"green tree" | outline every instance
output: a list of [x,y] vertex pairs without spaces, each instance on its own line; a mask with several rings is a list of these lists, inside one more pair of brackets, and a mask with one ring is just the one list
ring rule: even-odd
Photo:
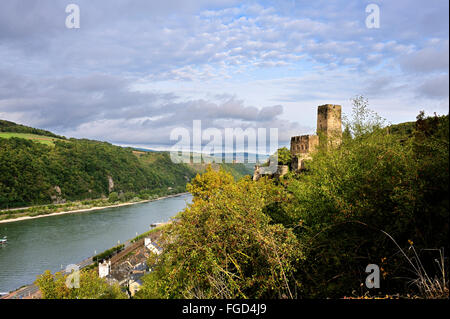
[[117,284],[109,285],[104,278],[99,278],[95,270],[80,271],[79,284],[79,288],[69,288],[66,284],[69,275],[58,272],[53,275],[48,269],[44,274],[40,275],[35,282],[41,292],[44,299],[126,299],[127,295],[121,289]]
[[187,186],[187,190],[193,195],[194,201],[199,200],[207,200],[223,190],[226,187],[230,185],[234,182],[233,176],[222,169],[215,171],[209,164],[204,174],[198,174]]
[[285,147],[284,147],[277,150],[278,158],[278,164],[281,165],[290,165],[291,161],[291,155],[290,150],[289,150]]
[[292,232],[279,224],[272,224],[270,217],[262,211],[266,206],[279,200],[282,196],[283,189],[264,179],[257,183],[246,178],[234,183],[230,174],[208,170],[205,174],[197,176],[188,187],[195,195],[193,203],[177,216],[176,221],[165,230],[163,237],[163,253],[159,256],[152,273],[144,279],[144,285],[139,297],[144,298],[267,298],[295,297],[293,276],[294,266],[300,259],[299,244]]
[[380,129],[384,126],[385,120],[376,113],[369,108],[369,104],[368,99],[361,95],[357,95],[351,99],[351,101],[353,106],[352,111],[352,117],[350,120],[344,116],[344,135],[350,135],[354,137],[359,137],[372,132],[377,129]]
[[109,202],[113,203],[118,201],[119,200],[119,196],[117,192],[113,192],[109,194],[109,199],[108,197]]

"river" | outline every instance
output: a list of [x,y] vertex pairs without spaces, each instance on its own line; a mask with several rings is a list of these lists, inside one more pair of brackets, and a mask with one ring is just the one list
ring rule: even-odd
[[167,198],[151,202],[87,212],[61,215],[0,224],[0,238],[7,235],[8,243],[0,248],[0,292],[8,292],[33,282],[37,276],[47,270],[58,271],[70,264],[75,264],[85,259],[112,247],[133,238],[138,234],[148,231],[151,223],[167,221],[181,211],[192,198],[190,194],[184,194],[180,196]]

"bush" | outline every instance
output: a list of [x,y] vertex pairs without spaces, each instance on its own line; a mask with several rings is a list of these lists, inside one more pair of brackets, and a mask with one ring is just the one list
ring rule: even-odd
[[135,197],[135,193],[133,192],[126,192],[125,194],[124,192],[123,199],[125,201],[130,201]]
[[108,199],[110,203],[114,203],[118,201],[119,199],[119,194],[118,196],[117,192],[114,192],[110,193],[110,194]]

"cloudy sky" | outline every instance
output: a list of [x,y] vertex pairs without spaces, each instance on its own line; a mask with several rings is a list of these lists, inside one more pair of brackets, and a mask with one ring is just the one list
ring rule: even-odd
[[[163,149],[172,144],[168,137],[174,127],[192,127],[192,120],[202,120],[202,127],[279,128],[280,144],[288,143],[289,136],[315,132],[316,106],[327,103],[342,104],[344,113],[351,113],[351,97],[361,94],[368,98],[371,108],[392,123],[414,120],[420,109],[432,113],[447,114],[449,105],[449,33],[448,0],[370,0],[314,0],[261,1],[203,0],[188,1],[118,0],[97,1],[81,0],[2,0],[0,4],[0,118],[50,130],[63,135],[103,140],[122,145],[131,145]],[[80,29],[66,29],[66,5],[76,3],[81,10]],[[366,28],[366,5],[376,3],[380,9],[380,28]]]

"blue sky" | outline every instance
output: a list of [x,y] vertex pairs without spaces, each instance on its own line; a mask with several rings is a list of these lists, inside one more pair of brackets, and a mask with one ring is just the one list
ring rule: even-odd
[[[353,1],[205,1],[169,1],[118,0],[100,1],[2,0],[0,6],[0,118],[51,130],[68,136],[92,138],[116,143],[163,149],[170,145],[169,134],[174,127],[192,127],[192,120],[202,120],[202,127],[279,127],[280,145],[288,142],[290,136],[315,132],[317,106],[325,103],[342,104],[344,113],[351,113],[351,97],[361,94],[368,98],[370,107],[391,123],[414,120],[420,110],[432,113],[447,114],[449,105],[448,76],[449,60],[448,1],[439,0]],[[67,29],[65,7],[72,2],[80,6],[81,13],[81,29]],[[380,7],[380,28],[367,29],[365,7],[373,2]]]

